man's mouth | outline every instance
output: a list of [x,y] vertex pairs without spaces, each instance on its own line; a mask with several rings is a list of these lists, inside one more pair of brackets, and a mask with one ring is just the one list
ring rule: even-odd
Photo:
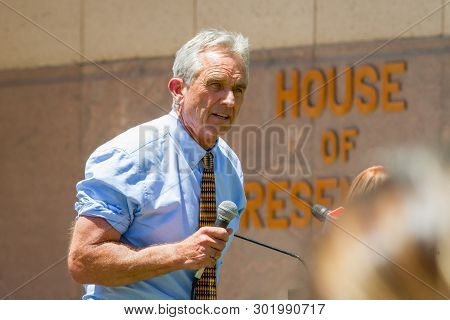
[[212,115],[222,120],[227,120],[231,117],[229,115],[217,113],[212,113]]

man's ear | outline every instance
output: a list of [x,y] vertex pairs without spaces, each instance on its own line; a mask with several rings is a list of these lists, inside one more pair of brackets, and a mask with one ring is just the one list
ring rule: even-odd
[[168,88],[177,104],[183,103],[182,102],[184,98],[184,92],[185,84],[182,78],[173,78],[169,79]]

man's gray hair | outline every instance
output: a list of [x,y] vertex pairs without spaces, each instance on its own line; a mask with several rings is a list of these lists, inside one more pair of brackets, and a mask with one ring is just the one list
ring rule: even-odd
[[201,63],[198,55],[210,48],[216,47],[223,48],[242,57],[246,69],[247,77],[248,79],[249,67],[249,47],[248,38],[245,37],[240,33],[231,32],[223,30],[212,29],[208,29],[200,32],[193,38],[186,43],[177,51],[173,67],[173,76],[181,78],[189,85],[198,73],[201,67]]

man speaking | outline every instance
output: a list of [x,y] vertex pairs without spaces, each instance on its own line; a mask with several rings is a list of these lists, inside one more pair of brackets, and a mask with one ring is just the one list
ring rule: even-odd
[[[78,183],[76,209],[78,214],[71,242],[68,260],[69,271],[74,279],[85,286],[84,299],[189,299],[194,291],[193,299],[217,299],[218,272],[232,231],[237,229],[240,215],[246,204],[243,186],[243,176],[239,160],[232,150],[219,136],[227,131],[235,120],[243,101],[248,79],[249,65],[248,40],[240,34],[216,30],[206,30],[198,34],[178,50],[173,66],[173,75],[168,84],[173,100],[172,112],[162,117],[128,130],[96,149],[86,163],[85,179]],[[231,222],[228,230],[214,226],[217,205],[226,200],[234,202],[238,209],[238,217]],[[199,281],[193,281],[196,270],[206,268]]]

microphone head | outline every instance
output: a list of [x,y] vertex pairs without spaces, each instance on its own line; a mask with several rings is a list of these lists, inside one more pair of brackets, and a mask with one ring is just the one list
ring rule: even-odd
[[223,201],[219,206],[217,212],[217,219],[221,219],[220,220],[229,222],[234,219],[237,215],[238,214],[238,210],[236,205],[234,202],[230,201],[226,200],[228,201]]
[[323,221],[327,219],[327,214],[331,211],[327,208],[319,204],[315,204],[312,208],[311,211],[314,216],[315,217],[321,221]]

